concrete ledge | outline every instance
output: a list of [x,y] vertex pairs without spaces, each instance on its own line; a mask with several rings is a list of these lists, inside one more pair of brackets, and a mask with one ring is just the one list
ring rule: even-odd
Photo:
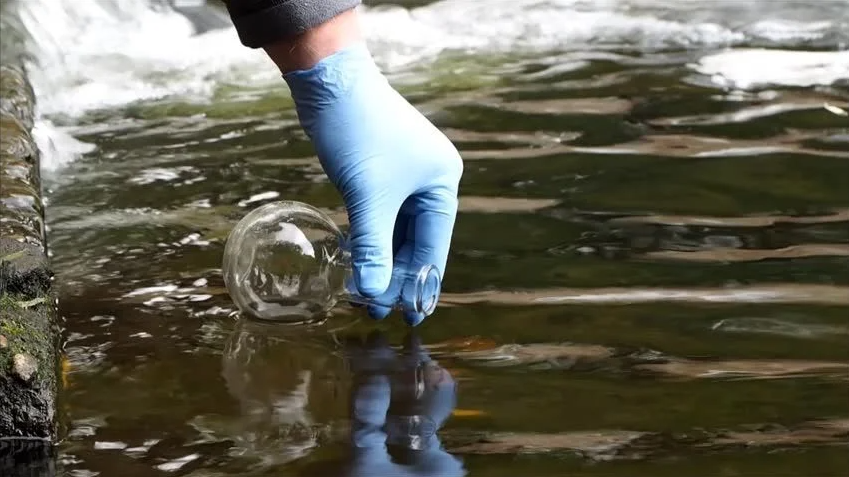
[[53,465],[43,456],[49,456],[57,439],[56,401],[58,392],[60,333],[46,241],[40,172],[40,155],[31,133],[34,122],[35,98],[24,67],[23,33],[15,15],[16,1],[7,1],[2,4],[0,47],[0,475],[21,475],[19,471]]

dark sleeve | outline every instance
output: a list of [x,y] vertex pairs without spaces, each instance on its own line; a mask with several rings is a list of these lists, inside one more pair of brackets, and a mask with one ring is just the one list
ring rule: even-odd
[[242,44],[251,48],[259,48],[273,42],[294,37],[333,18],[338,15],[359,5],[362,0],[223,0]]

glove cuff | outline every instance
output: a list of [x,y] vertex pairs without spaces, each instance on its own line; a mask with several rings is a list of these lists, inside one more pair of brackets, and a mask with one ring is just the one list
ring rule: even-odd
[[311,68],[304,70],[296,70],[282,75],[290,89],[296,105],[315,107],[347,94],[356,83],[366,80],[386,80],[374,60],[365,42],[360,41],[342,49],[323,59]]

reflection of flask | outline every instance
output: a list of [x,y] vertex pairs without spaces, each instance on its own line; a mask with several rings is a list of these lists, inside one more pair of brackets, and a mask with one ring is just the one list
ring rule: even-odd
[[398,361],[391,380],[391,401],[387,414],[386,430],[387,434],[387,444],[411,451],[420,451],[433,447],[437,439],[436,432],[449,417],[456,403],[456,385],[450,374],[428,355],[418,336],[410,335],[406,338],[403,350],[398,356]]
[[233,229],[227,239],[222,268],[225,284],[232,299],[243,313],[259,319],[297,322],[312,321],[328,311],[340,300],[367,305],[371,304],[429,315],[437,305],[441,284],[440,272],[432,264],[410,272],[394,269],[388,292],[376,298],[367,298],[356,292],[352,276],[351,256],[345,245],[346,241],[341,231],[325,213],[307,204],[293,201],[280,201],[264,205],[247,214]]
[[236,465],[245,470],[270,470],[307,456],[344,427],[346,408],[344,391],[347,387],[344,361],[335,353],[334,342],[323,327],[294,329],[267,322],[240,320],[236,324],[223,346],[221,376],[228,392],[238,403],[238,413],[222,409],[194,418],[191,425],[213,442],[229,442],[228,455],[240,461]]

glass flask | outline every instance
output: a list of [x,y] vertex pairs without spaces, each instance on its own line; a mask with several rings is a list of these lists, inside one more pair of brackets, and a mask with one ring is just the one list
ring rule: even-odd
[[427,316],[433,312],[438,302],[442,279],[435,265],[425,265],[418,270],[406,271],[394,268],[388,291],[377,298],[368,298],[358,293],[354,284],[352,262],[346,239],[335,223],[323,211],[304,203],[293,201],[277,201],[260,206],[241,219],[230,233],[225,246],[222,269],[224,281],[228,292],[241,313],[257,319],[288,322],[310,322],[322,319],[340,300],[365,305],[379,305],[397,310],[417,312]]

